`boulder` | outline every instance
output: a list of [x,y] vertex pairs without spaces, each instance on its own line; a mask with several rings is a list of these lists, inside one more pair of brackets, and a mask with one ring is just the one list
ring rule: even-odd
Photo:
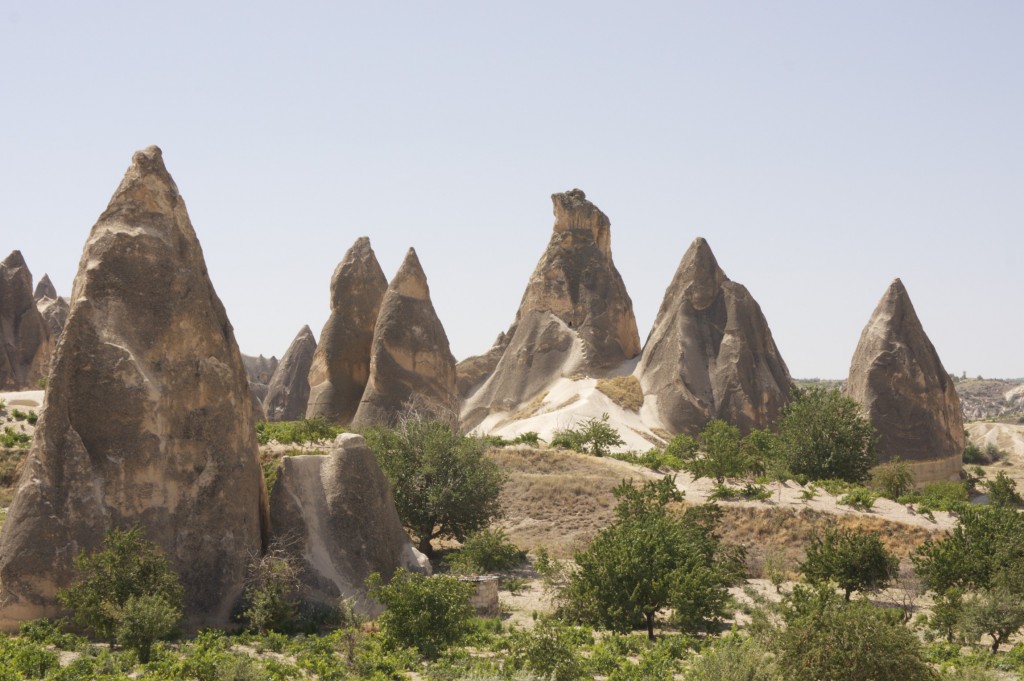
[[878,451],[881,463],[897,457],[909,463],[917,484],[940,480],[955,480],[959,478],[965,441],[961,405],[957,392],[934,347],[925,332],[903,283],[897,278],[891,284],[878,304],[863,331],[852,359],[846,389],[849,396],[861,404],[879,434]]
[[396,275],[390,283],[382,301],[373,337],[368,383],[352,423],[356,427],[394,424],[403,412],[412,407],[426,415],[448,421],[456,421],[458,413],[455,363],[445,331],[433,307],[426,278],[414,249],[410,248]]
[[369,379],[371,350],[374,331],[388,282],[377,260],[367,237],[359,237],[335,269],[331,282],[331,312],[320,336],[320,343],[314,355],[309,375],[310,394],[306,413],[307,417],[320,416],[339,424],[348,425],[355,415]]
[[788,370],[775,344],[770,330],[758,304],[743,285],[730,281],[720,267],[707,242],[697,237],[686,252],[668,288],[636,369],[645,398],[642,414],[647,422],[658,423],[670,433],[697,434],[711,419],[721,419],[737,425],[743,432],[766,427],[775,420],[790,394],[792,383]]
[[41,379],[47,376],[51,359],[53,344],[45,321],[36,306],[33,294],[31,274],[20,251],[15,250],[0,263],[0,389],[9,391],[35,389]]
[[290,345],[280,362],[270,382],[263,404],[268,421],[289,421],[302,419],[306,412],[309,395],[309,386],[308,379],[310,368],[317,344],[309,325],[302,328]]
[[458,390],[465,400],[462,411],[463,427],[472,428],[492,413],[508,411],[524,404],[559,378],[576,375],[603,376],[613,373],[640,353],[640,341],[630,298],[612,259],[610,244],[610,220],[578,189],[552,195],[555,220],[552,236],[528,283],[512,326],[485,355],[468,358],[459,364]]
[[0,627],[11,630],[21,621],[61,614],[56,592],[76,578],[71,560],[82,551],[98,550],[108,529],[141,527],[146,538],[162,547],[185,589],[185,610],[188,627],[224,626],[241,594],[249,560],[261,553],[269,528],[267,497],[259,460],[245,369],[226,313],[208,277],[203,255],[183,202],[156,146],[136,153],[126,175],[87,239],[71,297],[71,310],[53,366],[36,432],[0,537]]
[[388,483],[362,436],[344,433],[337,439],[335,448],[326,455],[287,456],[283,459],[271,495],[272,547],[290,556],[299,567],[299,577],[306,600],[337,606],[339,598],[352,599],[357,609],[371,616],[379,614],[380,606],[368,597],[365,581],[372,572],[379,572],[387,581],[398,567],[430,575],[430,562],[414,548],[399,519]]

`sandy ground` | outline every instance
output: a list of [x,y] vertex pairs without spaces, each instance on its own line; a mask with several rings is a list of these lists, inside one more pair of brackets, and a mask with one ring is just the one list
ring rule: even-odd
[[967,424],[965,428],[972,442],[983,448],[988,445],[992,444],[1011,455],[1011,464],[1024,465],[1024,425],[978,421]]
[[33,391],[9,392],[0,392],[0,400],[4,401],[9,409],[17,407],[23,410],[31,409],[38,411],[42,407],[44,391],[39,390]]

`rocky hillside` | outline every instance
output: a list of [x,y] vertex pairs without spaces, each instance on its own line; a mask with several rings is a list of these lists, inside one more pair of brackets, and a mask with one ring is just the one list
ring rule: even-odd
[[962,379],[956,382],[956,388],[961,400],[965,421],[992,420],[1014,423],[1024,423],[1024,379],[978,379]]

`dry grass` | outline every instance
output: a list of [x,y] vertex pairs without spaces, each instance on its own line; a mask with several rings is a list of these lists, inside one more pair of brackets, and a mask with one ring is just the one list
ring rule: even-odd
[[584,547],[600,529],[612,523],[616,501],[611,490],[627,478],[640,479],[658,477],[648,471],[619,462],[560,450],[502,449],[488,454],[508,476],[500,498],[505,518],[499,523],[516,545],[528,550],[546,547],[556,558],[570,558],[574,550]]
[[495,428],[499,428],[512,422],[529,418],[535,415],[542,407],[548,395],[548,391],[544,391],[534,397],[524,406],[499,423]]
[[581,399],[579,394],[575,394],[557,406],[553,411],[557,411],[562,409],[577,402]]
[[726,543],[742,546],[746,549],[748,574],[753,577],[762,577],[765,556],[773,552],[791,577],[795,577],[813,533],[831,522],[843,528],[879,532],[886,548],[902,560],[907,560],[912,552],[928,538],[941,536],[943,532],[904,524],[861,514],[837,515],[806,509],[797,510],[776,508],[765,506],[734,506],[723,504],[724,515],[719,533]]
[[604,394],[617,405],[627,410],[638,412],[643,405],[644,397],[639,380],[634,376],[619,376],[614,378],[599,379],[596,384],[596,389]]

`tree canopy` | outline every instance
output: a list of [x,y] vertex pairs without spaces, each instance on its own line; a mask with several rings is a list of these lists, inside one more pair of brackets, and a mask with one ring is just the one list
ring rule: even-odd
[[501,513],[498,498],[504,480],[497,465],[484,456],[487,446],[483,439],[461,435],[444,422],[411,416],[401,420],[395,428],[376,427],[368,430],[365,436],[391,486],[399,517],[419,540],[419,550],[428,555],[433,555],[432,539],[439,537],[450,537],[462,541],[470,534],[485,527]]

